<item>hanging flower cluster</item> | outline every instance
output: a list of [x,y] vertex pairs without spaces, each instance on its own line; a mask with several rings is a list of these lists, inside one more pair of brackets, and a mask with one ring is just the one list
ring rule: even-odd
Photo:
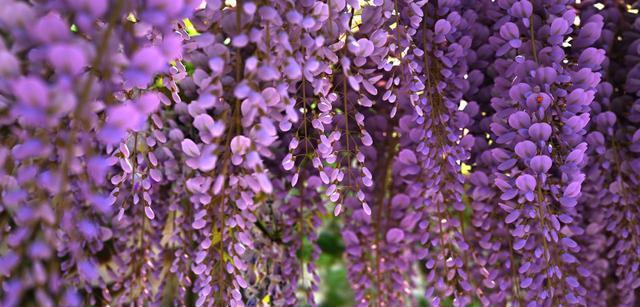
[[330,223],[340,234],[355,306],[413,306],[421,295],[430,305],[537,306],[636,306],[640,299],[640,2],[610,0],[269,0],[58,0],[40,1],[0,0],[0,306],[82,306],[86,305],[275,306],[317,305],[321,279],[317,267],[320,229]]

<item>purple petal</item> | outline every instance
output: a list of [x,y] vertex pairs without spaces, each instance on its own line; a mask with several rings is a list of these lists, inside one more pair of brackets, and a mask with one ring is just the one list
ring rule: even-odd
[[516,180],[516,185],[521,191],[525,192],[529,192],[534,190],[536,186],[536,179],[532,176],[528,174],[524,174],[519,176]]
[[514,149],[516,151],[515,152],[519,157],[524,159],[533,157],[536,153],[537,149],[536,145],[532,142],[527,140],[517,143]]
[[519,111],[510,115],[509,119],[508,120],[510,126],[516,129],[528,128],[530,125],[530,119],[531,121],[529,114],[523,111]]
[[148,218],[152,220],[155,218],[155,214],[153,210],[149,206],[145,206],[144,211],[145,209],[145,214],[147,217]]
[[521,210],[513,210],[510,214],[509,213],[505,219],[505,223],[510,224],[517,220],[519,217],[521,212],[519,211]]
[[551,168],[552,164],[552,159],[545,155],[539,155],[534,157],[533,157],[530,162],[530,166],[533,172],[537,174],[543,174],[545,173]]
[[387,242],[391,243],[396,244],[403,240],[404,238],[404,231],[398,228],[391,228],[388,232],[387,230],[386,238]]
[[546,123],[536,123],[532,125],[531,125],[528,130],[530,137],[535,141],[546,141],[549,139],[552,130],[550,125]]
[[200,150],[196,144],[190,139],[184,139],[181,143],[181,147],[183,152],[187,155],[194,158],[199,157],[201,153]]

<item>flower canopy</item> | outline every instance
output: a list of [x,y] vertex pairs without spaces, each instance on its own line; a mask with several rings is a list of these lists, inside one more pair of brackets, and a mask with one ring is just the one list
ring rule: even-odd
[[322,279],[317,265],[328,244],[321,245],[323,229],[332,228],[342,237],[334,245],[345,264],[354,306],[415,306],[425,299],[430,306],[639,306],[640,297],[640,2],[612,0],[67,0],[0,0],[0,306],[303,306],[320,304]]

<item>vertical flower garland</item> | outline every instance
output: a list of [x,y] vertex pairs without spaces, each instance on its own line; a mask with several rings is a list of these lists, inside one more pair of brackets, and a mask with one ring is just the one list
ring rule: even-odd
[[468,244],[464,236],[464,204],[462,200],[464,178],[460,171],[460,163],[468,159],[468,150],[472,147],[473,138],[469,135],[463,135],[463,128],[469,123],[469,117],[458,109],[463,94],[468,88],[468,82],[465,78],[468,70],[465,50],[471,46],[471,37],[465,33],[468,26],[458,3],[453,2],[426,3],[423,7],[423,16],[415,44],[414,61],[422,73],[415,79],[412,87],[413,95],[418,98],[416,120],[418,125],[412,133],[416,140],[417,163],[420,169],[419,183],[423,185],[421,210],[428,223],[427,230],[429,236],[424,236],[422,240],[428,251],[426,256],[427,280],[428,286],[426,294],[431,304],[440,305],[442,297],[453,296],[453,305],[462,306],[470,303],[475,291],[470,282],[469,266],[471,257]]
[[[354,55],[353,62],[360,75],[346,79],[357,93],[356,98],[350,97],[350,102],[355,100],[360,107],[348,111],[356,113],[350,117],[361,131],[361,144],[365,145],[355,157],[362,165],[361,171],[363,175],[359,191],[355,191],[355,198],[345,198],[347,210],[343,238],[347,246],[349,278],[355,293],[355,301],[360,305],[372,304],[383,305],[402,300],[404,286],[393,288],[386,272],[393,271],[386,263],[392,259],[385,245],[386,222],[384,216],[388,211],[389,203],[388,196],[392,162],[397,148],[392,138],[396,138],[394,121],[388,121],[385,117],[393,116],[398,108],[397,97],[399,93],[400,79],[404,77],[400,69],[407,64],[399,63],[403,47],[408,41],[399,39],[405,35],[402,22],[399,17],[405,6],[399,6],[397,1],[378,1],[363,7],[355,36],[360,38],[349,39],[348,50]],[[379,103],[381,99],[390,103],[392,107]],[[368,247],[372,247],[372,253],[364,253]],[[379,112],[383,112],[384,116],[378,116]],[[375,111],[365,109],[374,107]]]
[[[476,22],[469,27],[473,37],[473,45],[467,59],[469,66],[468,78],[470,87],[463,97],[469,102],[464,110],[473,121],[467,125],[468,133],[474,137],[473,147],[470,151],[470,158],[467,163],[471,169],[467,182],[468,186],[466,193],[471,205],[472,213],[470,224],[470,239],[471,249],[476,251],[478,265],[474,267],[474,276],[476,280],[481,281],[488,301],[483,301],[483,305],[511,302],[522,304],[519,286],[519,278],[516,265],[515,253],[512,249],[513,241],[508,225],[504,221],[507,213],[498,207],[500,192],[494,185],[494,168],[498,165],[492,156],[490,148],[492,144],[490,124],[494,111],[491,107],[491,93],[494,86],[494,80],[501,81],[498,77],[504,73],[504,66],[494,65],[496,44],[492,44],[491,36],[497,27],[501,14],[498,7],[488,1],[474,1],[464,5],[476,9],[464,11],[466,15],[475,15]],[[474,20],[468,16],[467,20]]]
[[[615,259],[614,271],[616,279],[617,302],[622,305],[631,305],[637,303],[638,297],[637,291],[640,287],[640,279],[638,273],[640,269],[640,226],[638,219],[640,212],[637,207],[638,199],[638,184],[640,160],[640,130],[638,126],[640,115],[638,111],[640,90],[639,84],[640,76],[639,54],[637,48],[640,43],[638,36],[640,29],[636,13],[623,12],[624,20],[623,24],[628,26],[622,34],[622,51],[625,55],[621,66],[626,68],[626,78],[620,80],[616,85],[624,84],[618,93],[625,93],[613,99],[610,108],[616,115],[618,128],[611,140],[607,155],[612,158],[613,181],[609,185],[609,191],[615,195],[615,201],[607,211],[607,229],[611,234],[610,240],[611,248],[607,255],[611,259]],[[639,4],[635,2],[632,7],[637,10]]]
[[[333,67],[337,61],[334,45],[346,28],[341,24],[345,19],[346,6],[344,1],[310,1],[297,2],[295,6],[279,8],[286,13],[285,24],[292,31],[279,33],[280,37],[287,40],[287,65],[284,70],[290,82],[289,89],[294,94],[295,107],[291,110],[299,119],[298,124],[292,128],[290,137],[284,139],[288,144],[288,153],[282,160],[283,170],[292,172],[284,188],[296,191],[298,195],[291,195],[276,209],[282,218],[282,227],[285,258],[283,265],[283,284],[286,303],[291,304],[296,303],[296,290],[302,292],[304,300],[311,304],[315,303],[313,291],[319,279],[313,263],[318,257],[318,248],[315,241],[317,235],[315,227],[320,225],[320,216],[325,210],[323,204],[326,200],[318,189],[322,184],[320,173],[325,174],[323,160],[335,162],[336,155],[331,144],[333,136],[327,137],[334,114],[332,103],[338,100],[332,83]],[[325,188],[325,192],[329,197],[337,190],[337,184]]]
[[[119,253],[117,260],[120,266],[116,274],[121,276],[113,288],[114,292],[121,292],[114,300],[120,304],[131,303],[155,302],[160,301],[164,292],[165,278],[170,266],[164,263],[166,239],[163,234],[166,223],[175,221],[175,214],[167,200],[166,192],[170,188],[164,180],[165,172],[170,178],[172,173],[158,167],[174,158],[163,146],[175,140],[175,130],[165,130],[164,111],[172,106],[171,99],[176,89],[171,89],[171,74],[175,72],[175,66],[169,67],[169,62],[178,60],[181,56],[181,38],[173,32],[178,28],[177,20],[192,11],[196,3],[192,1],[145,2],[134,8],[124,7],[129,11],[125,25],[134,29],[128,32],[128,39],[141,41],[131,48],[133,66],[123,73],[124,92],[118,93],[126,97],[131,92],[149,87],[154,91],[140,94],[135,101],[127,101],[109,110],[112,116],[107,118],[107,123],[102,131],[104,137],[113,141],[117,140],[123,131],[126,135],[124,142],[111,152],[113,161],[117,160],[123,173],[112,176],[111,181],[116,187],[112,193],[122,204],[117,216],[116,247]],[[142,124],[127,129],[120,126],[115,122],[125,122],[127,117],[135,114],[128,111],[131,105],[137,106]],[[161,88],[166,82],[168,89]]]
[[579,260],[589,269],[589,274],[583,277],[583,283],[588,292],[585,298],[588,305],[597,306],[606,306],[611,300],[611,293],[607,289],[613,287],[605,282],[610,273],[610,267],[602,260],[608,249],[607,237],[605,230],[607,217],[602,208],[608,206],[614,197],[606,187],[608,179],[606,175],[611,165],[606,154],[606,139],[614,139],[615,115],[608,110],[613,94],[613,84],[606,78],[616,66],[611,59],[607,60],[606,55],[618,46],[618,41],[614,38],[620,27],[621,13],[614,3],[605,1],[606,7],[600,9],[588,4],[576,7],[580,13],[580,26],[584,29],[572,46],[586,46],[585,39],[587,43],[591,42],[589,31],[583,31],[589,28],[598,28],[596,22],[600,21],[604,24],[601,35],[593,46],[601,49],[591,48],[591,52],[585,52],[579,58],[579,64],[593,67],[594,62],[602,61],[602,67],[603,81],[597,86],[595,100],[591,106],[591,120],[588,127],[588,133],[585,137],[588,147],[585,158],[586,162],[584,171],[586,176],[578,206],[579,214],[579,223],[584,224],[585,230],[576,240],[582,248],[578,256]]
[[[159,243],[158,262],[155,279],[159,285],[155,295],[157,301],[179,305],[191,304],[195,301],[192,290],[194,275],[190,267],[195,248],[192,239],[195,231],[192,226],[194,214],[190,207],[184,205],[188,200],[185,196],[188,192],[200,190],[200,181],[194,180],[186,180],[181,160],[182,152],[181,143],[184,137],[179,125],[179,119],[174,119],[173,107],[166,107],[156,114],[152,114],[150,127],[158,145],[155,150],[147,153],[147,159],[150,167],[149,176],[160,185],[161,194],[155,202],[161,204],[160,208],[166,216],[156,229],[155,235],[160,236]],[[193,26],[187,19],[174,23],[175,35],[174,40],[181,44],[170,48],[175,52],[172,64],[168,72],[159,76],[153,86],[161,92],[159,96],[162,103],[167,106],[183,106],[178,82],[183,82],[189,75],[182,52],[195,41],[189,36],[197,34],[195,28],[189,29],[188,25]],[[206,138],[210,138],[219,131],[219,126],[212,125],[202,130]],[[190,17],[195,8],[187,6],[189,14],[185,16]],[[200,121],[207,121],[205,116]]]
[[[287,84],[279,82],[281,75],[277,67],[281,62],[271,58],[271,42],[262,40],[265,36],[258,33],[276,25],[268,13],[269,8],[260,6],[250,1],[239,1],[233,6],[224,6],[220,3],[208,4],[197,13],[200,32],[206,32],[195,39],[201,41],[187,57],[196,66],[192,81],[185,83],[186,87],[196,86],[197,99],[187,107],[195,128],[199,131],[199,141],[186,137],[181,144],[184,153],[191,158],[185,162],[192,168],[199,171],[196,178],[206,184],[198,190],[205,195],[199,199],[201,207],[194,217],[193,227],[201,234],[200,257],[191,269],[199,276],[196,285],[199,293],[198,306],[212,300],[219,303],[229,302],[233,305],[243,305],[242,291],[249,286],[248,272],[256,264],[252,253],[256,219],[253,212],[263,205],[265,197],[273,192],[273,186],[263,160],[276,158],[270,150],[277,138],[277,125],[286,132],[297,119],[297,114],[291,110],[294,102],[288,99]],[[286,116],[280,115],[286,110]]]
[[586,274],[584,267],[577,263],[575,255],[580,248],[572,237],[583,230],[572,223],[576,215],[576,206],[584,176],[582,170],[587,143],[582,142],[589,116],[589,107],[600,79],[598,68],[574,66],[570,55],[565,55],[562,45],[572,31],[571,26],[576,16],[567,3],[548,7],[544,1],[531,2],[524,0],[509,5],[499,4],[512,18],[512,22],[503,22],[494,42],[501,45],[496,52],[497,64],[510,66],[503,78],[508,82],[495,82],[499,84],[510,85],[508,89],[494,90],[493,105],[496,111],[491,128],[496,137],[495,142],[500,147],[493,150],[493,156],[499,164],[496,168],[496,185],[502,190],[501,205],[508,213],[504,222],[512,224],[513,248],[523,255],[518,270],[522,277],[519,285],[525,292],[524,301],[550,302],[554,304],[564,302],[572,304],[583,302],[586,292],[579,279]]
[[[50,155],[55,154],[61,156],[64,151],[65,143],[59,149],[50,139],[49,128],[54,129],[68,118],[77,103],[75,97],[74,89],[69,83],[87,64],[70,65],[66,71],[72,76],[61,73],[53,77],[63,80],[50,84],[35,70],[22,70],[22,60],[19,53],[28,53],[33,48],[43,48],[37,67],[44,69],[45,65],[50,65],[47,56],[48,43],[71,47],[82,58],[86,57],[84,50],[76,46],[63,44],[71,39],[68,23],[56,12],[46,13],[45,9],[24,2],[4,2],[0,14],[0,26],[3,32],[11,35],[13,41],[3,39],[1,52],[3,57],[2,84],[1,92],[3,103],[2,129],[11,129],[11,134],[3,138],[2,151],[3,180],[2,185],[2,240],[3,244],[2,263],[2,278],[3,290],[0,294],[2,305],[13,306],[30,303],[52,305],[63,301],[66,295],[73,301],[77,296],[76,290],[62,286],[62,268],[54,253],[58,240],[56,229],[56,208],[50,200],[61,192],[58,167],[49,167]],[[49,103],[49,96],[55,97],[52,92],[56,87],[61,95],[53,103]],[[36,29],[30,30],[29,25],[34,23],[39,24],[39,29],[48,32],[40,34]],[[53,111],[51,116],[47,116],[49,106]],[[26,296],[27,291],[33,293],[30,298]],[[55,55],[54,59],[58,62],[60,57]]]
[[[366,97],[362,90],[372,93],[375,89],[368,80],[363,78],[361,66],[367,62],[367,58],[374,56],[374,47],[373,42],[366,38],[358,38],[359,32],[354,29],[355,10],[362,9],[357,1],[345,6],[346,13],[344,23],[344,36],[332,46],[338,58],[340,73],[333,75],[332,80],[335,94],[339,97],[333,104],[337,111],[333,121],[330,126],[332,130],[328,136],[322,137],[320,146],[333,149],[336,153],[327,155],[319,174],[322,181],[325,185],[337,184],[336,189],[329,199],[335,203],[334,215],[338,216],[341,212],[343,203],[349,203],[351,199],[356,199],[364,211],[369,215],[371,211],[369,205],[364,198],[363,188],[373,185],[372,175],[365,165],[365,157],[361,152],[361,147],[371,146],[373,142],[371,136],[364,128],[364,115],[359,111],[361,107],[358,102],[362,97]],[[363,107],[369,107],[366,103]]]
[[[631,306],[636,299],[635,291],[640,285],[637,275],[639,263],[637,254],[639,229],[636,222],[638,213],[631,204],[637,200],[637,190],[630,186],[637,178],[637,154],[636,146],[638,135],[636,126],[638,113],[634,111],[634,104],[637,99],[637,86],[633,85],[637,77],[634,72],[637,68],[637,27],[634,22],[638,16],[626,7],[614,2],[606,2],[602,8],[586,7],[584,13],[603,17],[605,24],[605,30],[598,44],[607,50],[608,60],[604,71],[607,82],[603,82],[598,89],[597,102],[592,110],[593,121],[587,139],[591,150],[586,189],[587,193],[583,199],[586,223],[585,238],[590,241],[588,257],[594,259],[592,269],[592,281],[598,281],[596,290],[600,295],[598,299],[590,297],[596,304],[617,304],[623,306]],[[585,57],[583,61],[587,63],[592,57]],[[613,276],[613,282],[607,282],[610,277]],[[604,259],[612,260],[609,265]],[[592,251],[600,252],[595,255]]]
[[[52,270],[58,269],[65,273],[63,281],[56,281],[56,272],[46,273],[42,269],[35,285],[42,285],[49,273],[51,288],[38,287],[36,300],[42,304],[76,305],[85,302],[94,304],[99,300],[111,300],[108,286],[114,280],[99,274],[99,265],[108,271],[112,270],[100,263],[101,257],[112,252],[112,237],[115,230],[109,221],[115,197],[104,194],[105,178],[111,161],[98,150],[119,142],[130,129],[140,129],[144,120],[158,105],[152,94],[141,94],[130,91],[134,85],[144,90],[155,74],[163,70],[175,51],[176,44],[167,44],[162,37],[171,30],[165,27],[147,28],[148,33],[156,33],[154,40],[133,33],[124,20],[134,12],[154,9],[120,1],[52,1],[32,5],[16,2],[7,3],[2,12],[3,26],[11,26],[14,32],[14,51],[39,55],[30,63],[30,77],[17,79],[11,89],[16,98],[11,116],[25,127],[34,127],[35,139],[30,140],[31,150],[19,144],[16,148],[21,160],[35,154],[40,145],[54,155],[46,163],[59,163],[57,168],[48,167],[33,159],[25,160],[20,168],[34,170],[33,177],[43,167],[39,181],[43,191],[50,193],[51,210],[43,208],[38,211],[47,214],[23,215],[19,224],[32,223],[33,217],[52,218],[43,225],[58,225],[60,229],[55,237],[27,230],[20,236],[37,236],[38,264],[41,260]],[[32,278],[15,280],[11,304],[21,302],[23,292],[34,286]],[[179,8],[170,12],[156,11],[155,17],[170,21],[183,13]],[[131,120],[124,123],[118,111],[128,111]],[[130,173],[132,169],[127,160],[122,159],[121,167]],[[139,54],[152,52],[155,58],[143,60]],[[59,267],[48,244],[58,250]],[[49,129],[51,139],[46,141],[42,129]],[[108,122],[103,125],[97,119],[105,114]],[[139,48],[139,44],[151,44],[158,47]],[[21,12],[19,19],[13,16],[14,11]],[[45,80],[55,86],[50,88],[44,85]],[[50,110],[58,114],[50,117]],[[73,292],[78,288],[80,296]],[[57,296],[66,288],[64,295]]]
[[69,0],[27,1],[5,0],[0,10],[0,305],[183,305],[234,306],[319,304],[321,300],[318,233],[326,220],[341,230],[349,279],[357,306],[418,305],[418,297],[425,294],[430,304],[483,305],[635,305],[640,284],[638,181],[640,170],[638,1],[460,0],[284,0],[266,1],[244,0]]

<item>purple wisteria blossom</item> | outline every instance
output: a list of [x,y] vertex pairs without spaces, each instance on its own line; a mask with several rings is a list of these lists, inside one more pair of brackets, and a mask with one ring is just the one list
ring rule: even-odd
[[[335,290],[354,306],[638,306],[640,291],[640,2],[611,0],[227,0],[0,0],[0,306],[334,306]],[[337,271],[349,288],[331,289],[329,273]]]

